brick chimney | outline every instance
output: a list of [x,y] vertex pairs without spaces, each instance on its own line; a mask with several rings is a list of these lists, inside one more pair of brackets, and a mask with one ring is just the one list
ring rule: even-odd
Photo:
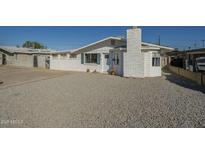
[[127,30],[127,52],[130,52],[141,53],[141,28],[140,30],[137,26],[133,26],[132,28]]
[[128,77],[136,77],[143,78],[144,76],[144,56],[141,52],[141,29],[135,26],[131,27],[133,28],[127,30],[127,50],[124,54],[123,59],[124,57],[123,70],[123,76]]

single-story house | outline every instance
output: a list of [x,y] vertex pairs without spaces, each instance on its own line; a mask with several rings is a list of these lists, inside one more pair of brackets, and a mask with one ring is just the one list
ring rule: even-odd
[[174,50],[174,48],[169,47],[150,43],[142,42],[141,37],[141,29],[134,27],[127,30],[127,38],[115,37],[109,37],[96,42],[90,44],[80,48],[69,51],[55,52],[51,53],[50,62],[50,69],[61,70],[92,72],[99,72],[104,73],[113,72],[118,75],[126,77],[139,77],[141,78],[146,77],[150,77],[161,76],[161,68],[168,64],[168,58],[167,53],[168,53]]
[[50,52],[52,51],[45,49],[38,49],[24,48],[12,47],[4,46],[0,46],[0,65],[10,65],[17,66],[30,67],[49,68],[50,66]]
[[44,49],[40,49],[22,48],[12,47],[0,46],[0,64],[6,65],[5,64],[9,65],[29,67],[36,67],[47,68],[55,70],[81,71],[86,72],[95,72],[108,73],[110,72],[114,74],[126,77],[150,77],[161,76],[161,68],[165,66],[169,63],[169,59],[168,53],[172,52],[175,49],[170,47],[143,42],[142,43],[141,36],[141,29],[134,27],[127,30],[127,38],[117,37],[109,37],[77,49],[66,51],[57,51]]

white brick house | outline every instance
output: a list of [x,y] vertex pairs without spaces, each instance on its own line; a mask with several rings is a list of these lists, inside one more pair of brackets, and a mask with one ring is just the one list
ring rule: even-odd
[[113,37],[109,37],[99,41],[93,43],[88,45],[81,48],[70,51],[56,52],[51,54],[50,65],[50,69],[60,70],[81,71],[89,71],[93,72],[94,71],[103,73],[107,73],[113,71],[118,75],[126,77],[139,77],[141,78],[146,77],[150,77],[161,76],[162,61],[164,66],[167,64],[163,62],[165,61],[167,62],[165,54],[174,50],[174,48],[142,42],[141,39],[141,29],[137,28],[127,29],[127,38]]

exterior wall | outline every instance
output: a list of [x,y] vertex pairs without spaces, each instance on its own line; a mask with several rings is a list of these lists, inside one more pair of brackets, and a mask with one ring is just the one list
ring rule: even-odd
[[10,63],[12,63],[12,56],[4,53],[0,51],[0,65],[4,64],[3,63],[3,54],[7,56],[6,57],[7,64]]
[[147,77],[154,77],[161,76],[161,66],[154,66],[156,67],[151,66],[151,68],[150,75]]
[[[161,63],[160,61],[160,66],[152,66],[152,53],[156,53],[156,51],[150,51],[145,53],[144,54],[144,63],[145,61],[144,68],[144,77],[154,77],[161,76]],[[160,56],[160,60],[161,62],[161,58]],[[159,53],[158,51],[157,53]]]
[[163,68],[169,64],[170,63],[169,59],[171,57],[167,54],[171,52],[168,50],[162,49],[160,50],[161,60],[161,68]]
[[[0,57],[2,57],[2,54],[5,54],[6,56],[7,65],[15,66],[26,67],[33,67],[33,56],[35,55],[29,54],[13,54],[11,55],[0,52]],[[49,56],[47,55],[37,55],[38,59],[38,67],[41,68],[45,68],[45,62],[46,56]],[[2,58],[0,58],[0,64],[2,64]]]
[[161,67],[163,68],[169,64],[169,57],[165,55],[162,55],[161,58]]
[[160,55],[160,66],[152,66],[152,53],[159,53],[159,51],[150,51],[150,58],[151,56],[150,61],[150,73],[149,77],[152,77],[161,76],[161,69],[162,67],[161,62],[161,58],[162,58]]
[[143,78],[144,76],[144,54],[130,53],[125,52],[124,55],[124,63],[123,72],[123,76],[128,77],[138,77]]
[[62,70],[77,71],[83,71],[83,68],[81,64],[81,55],[79,55],[81,54],[77,55],[77,58],[73,58],[61,59],[59,57],[55,58],[51,56],[50,61],[50,69],[57,70]]
[[[51,57],[50,62],[50,69],[59,70],[79,71],[86,72],[88,68],[92,73],[93,71],[102,72],[102,62],[104,59],[103,53],[109,53],[109,50],[113,48],[111,47],[102,47],[104,48],[100,48],[88,51],[84,53],[99,53],[101,54],[100,59],[100,64],[89,64],[87,63],[81,64],[81,54],[79,54],[78,53],[77,58],[70,58],[68,55],[68,57],[64,59],[58,58],[60,57],[56,58]],[[84,57],[84,63],[85,61],[85,55]]]
[[14,54],[14,56],[9,56],[9,60],[7,57],[7,64],[10,65],[16,66],[29,67],[33,67],[33,55],[21,54]]
[[[6,56],[6,60],[7,64],[5,65],[18,66],[29,67],[33,67],[33,62],[32,55],[20,54],[15,54],[11,55],[7,54],[1,52],[0,54],[2,58],[2,54],[5,54]],[[2,61],[1,59],[1,63],[2,65]]]
[[144,71],[144,75],[145,77],[149,77],[151,72],[152,63],[151,59],[152,61],[152,54],[150,52],[146,52],[145,54],[144,52],[144,64],[145,68]]

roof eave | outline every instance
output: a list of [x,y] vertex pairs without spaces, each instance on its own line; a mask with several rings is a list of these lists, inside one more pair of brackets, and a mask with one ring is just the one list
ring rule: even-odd
[[85,48],[95,45],[98,43],[100,43],[104,41],[111,40],[109,39],[122,40],[126,40],[126,39],[118,37],[109,37],[105,38],[101,40],[95,42],[84,46],[73,50],[71,53],[74,54],[74,53],[78,54],[78,51]]
[[158,45],[150,43],[142,42],[142,45],[153,46],[153,47],[157,47],[161,49],[166,49],[167,50],[174,51],[176,49],[173,48],[160,45]]

